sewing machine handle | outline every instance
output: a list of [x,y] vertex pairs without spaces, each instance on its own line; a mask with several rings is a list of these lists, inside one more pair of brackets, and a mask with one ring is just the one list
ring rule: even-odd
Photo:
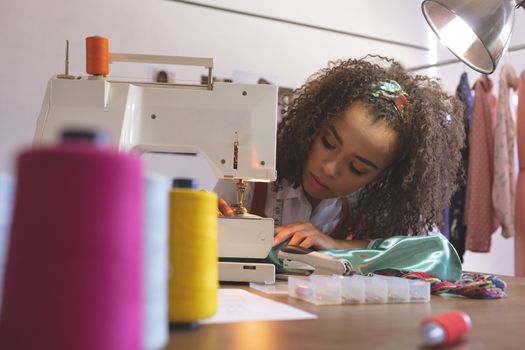
[[118,62],[148,63],[161,64],[185,65],[188,66],[200,66],[208,69],[208,89],[212,91],[212,79],[213,75],[212,72],[214,64],[213,58],[199,57],[174,56],[156,55],[136,54],[118,53],[109,53],[109,63]]

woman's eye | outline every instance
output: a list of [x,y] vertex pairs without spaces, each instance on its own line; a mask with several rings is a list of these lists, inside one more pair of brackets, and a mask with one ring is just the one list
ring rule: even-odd
[[353,164],[354,163],[350,163],[349,166],[350,169],[352,173],[353,173],[358,176],[362,176],[362,175],[366,174],[366,172],[358,170]]
[[321,139],[322,143],[323,143],[324,147],[330,150],[332,150],[336,148],[335,146],[328,142],[327,138],[324,135]]

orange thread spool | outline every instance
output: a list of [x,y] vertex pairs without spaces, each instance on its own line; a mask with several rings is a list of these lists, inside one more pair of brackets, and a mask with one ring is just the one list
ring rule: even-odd
[[86,38],[86,72],[91,75],[100,75],[104,76],[108,75],[109,71],[109,46],[108,39],[104,37],[98,36],[92,36]]

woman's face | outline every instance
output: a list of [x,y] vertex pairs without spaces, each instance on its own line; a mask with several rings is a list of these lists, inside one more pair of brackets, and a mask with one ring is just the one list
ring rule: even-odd
[[309,197],[317,200],[337,197],[348,194],[377,179],[386,168],[391,165],[395,158],[397,152],[398,136],[396,132],[388,126],[384,120],[376,120],[360,102],[354,102],[344,113],[335,120],[334,124],[320,131],[313,141],[306,164],[303,171],[302,180],[304,190]]

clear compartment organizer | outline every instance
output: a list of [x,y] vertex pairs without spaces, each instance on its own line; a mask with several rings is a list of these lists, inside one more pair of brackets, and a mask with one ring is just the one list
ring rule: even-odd
[[419,280],[412,280],[396,277],[376,275],[370,276],[364,276],[358,275],[346,276],[334,275],[330,276],[320,275],[314,275],[306,277],[295,277],[290,276],[288,279],[288,294],[293,297],[299,298],[317,305],[351,304],[386,303],[430,302],[430,283]]

